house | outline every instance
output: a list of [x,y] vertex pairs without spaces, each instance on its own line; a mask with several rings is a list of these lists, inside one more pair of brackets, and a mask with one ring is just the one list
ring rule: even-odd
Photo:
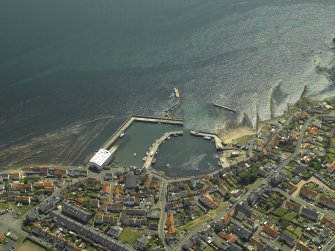
[[109,235],[116,239],[118,239],[121,234],[123,230],[123,228],[119,226],[112,226],[108,232]]
[[232,233],[228,234],[223,231],[222,231],[218,233],[219,238],[220,237],[229,243],[235,243],[236,241],[236,237],[232,234],[230,234]]
[[257,239],[254,237],[253,236],[250,240],[250,242],[249,242],[252,247],[254,247],[255,250],[264,250],[265,248],[265,244],[258,239]]
[[95,208],[95,209],[100,207],[100,200],[98,199],[92,199],[91,202],[91,208]]
[[176,231],[175,230],[174,222],[174,218],[172,213],[168,213],[167,216],[166,220],[166,224],[168,229],[168,236],[174,235]]
[[242,221],[246,218],[249,217],[250,213],[250,208],[247,203],[248,202],[242,202],[238,203],[235,207],[234,213],[233,217],[239,220]]
[[107,206],[107,211],[110,212],[121,212],[123,209],[123,204],[115,203],[108,203]]
[[243,251],[243,249],[238,245],[234,243],[233,243],[229,245],[229,250],[232,251]]
[[298,241],[296,245],[296,249],[300,251],[312,251],[312,249],[310,249],[307,245],[300,241]]
[[138,250],[144,250],[144,248],[147,244],[149,241],[149,237],[147,236],[142,236],[142,237],[137,239],[134,244],[134,248]]
[[2,173],[4,174],[0,174],[0,176],[1,176],[3,181],[8,181],[10,177],[8,173]]
[[62,213],[71,217],[81,222],[87,223],[92,216],[92,213],[85,210],[74,205],[69,204],[67,203],[63,203],[62,206]]
[[0,244],[5,241],[6,237],[4,233],[0,233]]
[[280,240],[281,240],[285,243],[291,248],[295,245],[296,239],[287,231],[282,231],[279,236],[280,236]]
[[233,225],[232,231],[233,233],[240,238],[245,241],[249,241],[249,240],[253,234],[253,232],[252,231],[237,223]]
[[25,205],[29,205],[31,202],[31,197],[29,196],[16,196],[15,198],[15,202],[17,203],[21,203]]
[[111,194],[111,184],[109,183],[103,183],[102,188],[102,194]]
[[14,172],[10,174],[10,178],[11,177],[13,181],[19,181],[20,180],[22,176],[21,172]]
[[199,199],[199,202],[203,205],[209,209],[214,209],[218,207],[218,205],[212,198],[209,194],[204,194],[206,195],[202,195]]
[[285,203],[285,207],[289,209],[299,213],[301,208],[301,205],[298,204],[292,201],[288,200],[286,200]]
[[299,195],[303,198],[313,201],[315,201],[318,194],[317,192],[310,189],[305,186],[303,186],[300,190]]
[[94,220],[94,224],[96,225],[105,224],[116,225],[118,222],[118,217],[114,216],[115,215],[106,214],[99,212],[95,215]]
[[306,218],[311,219],[309,220],[316,221],[317,223],[319,215],[318,212],[315,211],[311,209],[304,207],[302,210],[301,215]]
[[77,222],[68,217],[63,215],[58,212],[54,211],[50,213],[50,218],[59,225],[64,226],[70,231],[76,232],[77,233],[91,240],[96,243],[105,247],[107,247],[107,249],[113,250],[124,251],[128,251],[132,250],[130,247],[124,244],[119,243],[110,237],[87,226]]
[[319,199],[319,204],[320,204],[334,210],[335,208],[335,200],[332,199],[323,195],[321,195]]
[[326,216],[323,216],[322,221],[321,219],[322,223],[323,223],[328,227],[332,229],[335,229],[335,221],[331,219]]
[[137,178],[132,172],[130,173],[127,175],[126,174],[125,180],[126,178],[125,187],[126,189],[131,190],[135,189],[137,186]]
[[67,175],[67,170],[62,168],[55,168],[54,171],[54,176],[59,177],[57,178],[66,177]]
[[261,231],[265,233],[273,238],[277,238],[279,234],[278,231],[268,225],[265,225],[263,226]]
[[19,191],[21,193],[26,193],[27,191],[32,189],[32,188],[31,184],[17,183],[11,183],[10,186],[11,190],[15,191]]

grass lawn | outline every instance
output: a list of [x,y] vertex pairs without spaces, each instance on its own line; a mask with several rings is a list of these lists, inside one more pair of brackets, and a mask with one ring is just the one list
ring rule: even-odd
[[298,227],[294,230],[294,234],[299,237],[302,235],[302,229],[299,227]]
[[277,208],[273,213],[277,216],[280,217],[284,216],[287,212],[288,210],[287,209],[283,207],[281,207]]
[[246,145],[248,142],[248,140],[252,137],[248,135],[244,136],[241,137],[236,139],[235,141],[242,145]]
[[211,247],[212,246],[207,245],[204,251],[214,251],[217,250]]
[[126,242],[131,245],[134,245],[135,241],[139,238],[143,236],[143,231],[135,230],[129,227],[126,227],[122,232],[119,238],[121,240]]
[[247,189],[250,190],[248,189],[253,189],[255,187],[265,179],[261,178],[257,178],[255,182],[246,186]]
[[293,220],[295,217],[296,219],[297,213],[293,212],[289,212],[285,214],[282,218],[289,221]]
[[225,210],[227,210],[226,209],[230,203],[228,202],[222,202],[219,206],[219,207],[213,210],[208,211],[208,213],[199,217],[192,221],[191,221],[184,225],[177,228],[178,233],[179,232],[184,231],[189,231],[196,227],[197,225],[201,225],[202,223],[207,222],[212,218],[216,216],[219,213]]
[[6,209],[8,206],[6,202],[1,202],[0,205],[0,209]]

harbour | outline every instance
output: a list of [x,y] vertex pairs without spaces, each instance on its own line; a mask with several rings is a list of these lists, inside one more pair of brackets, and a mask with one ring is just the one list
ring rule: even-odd
[[181,120],[177,120],[161,118],[152,117],[140,116],[130,116],[115,132],[106,142],[101,148],[109,150],[118,138],[120,138],[121,134],[125,133],[126,130],[135,122],[151,123],[158,124],[158,123],[165,124],[181,126],[183,125],[183,121]]

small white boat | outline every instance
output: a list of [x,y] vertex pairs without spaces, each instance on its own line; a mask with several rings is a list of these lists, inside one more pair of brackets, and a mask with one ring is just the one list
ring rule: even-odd
[[170,135],[167,139],[169,140],[170,139]]
[[136,156],[138,154],[134,153],[133,156]]
[[148,155],[149,154],[147,150],[146,155]]
[[126,134],[122,131],[119,137],[121,138]]
[[165,165],[168,167],[170,167],[170,164],[168,163]]
[[194,169],[197,171],[200,169],[198,168]]
[[208,136],[204,136],[203,138],[207,140],[210,140],[212,138]]
[[148,158],[144,157],[142,159],[143,161],[147,161],[145,160]]

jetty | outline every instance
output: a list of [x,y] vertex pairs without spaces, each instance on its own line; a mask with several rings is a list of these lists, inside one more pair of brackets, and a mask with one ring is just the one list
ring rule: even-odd
[[120,138],[121,134],[124,134],[127,129],[135,122],[154,123],[169,124],[174,125],[183,126],[183,121],[181,120],[170,119],[154,117],[138,116],[132,115],[119,127],[109,139],[105,142],[101,148],[104,149],[109,150],[115,142],[117,140]]
[[170,137],[172,136],[176,136],[183,135],[183,131],[174,131],[170,132],[166,132],[162,137],[155,141],[155,142],[151,147],[150,151],[149,151],[144,163],[143,168],[149,168],[153,161],[155,155],[160,145],[166,140]]
[[178,99],[180,99],[180,93],[178,88],[174,88],[175,97]]
[[234,109],[227,106],[225,106],[213,103],[214,106],[220,108],[224,109],[231,112],[237,113],[238,112]]
[[194,136],[203,137],[205,139],[213,139],[215,143],[216,150],[218,151],[222,151],[224,149],[223,144],[224,146],[224,141],[217,135],[213,133],[204,132],[196,131],[193,130],[189,133]]
[[163,111],[165,112],[163,112],[165,117],[167,118],[171,118],[170,113],[170,112],[178,106],[181,102],[181,98],[180,93],[178,88],[174,88],[174,94],[176,98],[177,99],[175,103],[168,108]]

